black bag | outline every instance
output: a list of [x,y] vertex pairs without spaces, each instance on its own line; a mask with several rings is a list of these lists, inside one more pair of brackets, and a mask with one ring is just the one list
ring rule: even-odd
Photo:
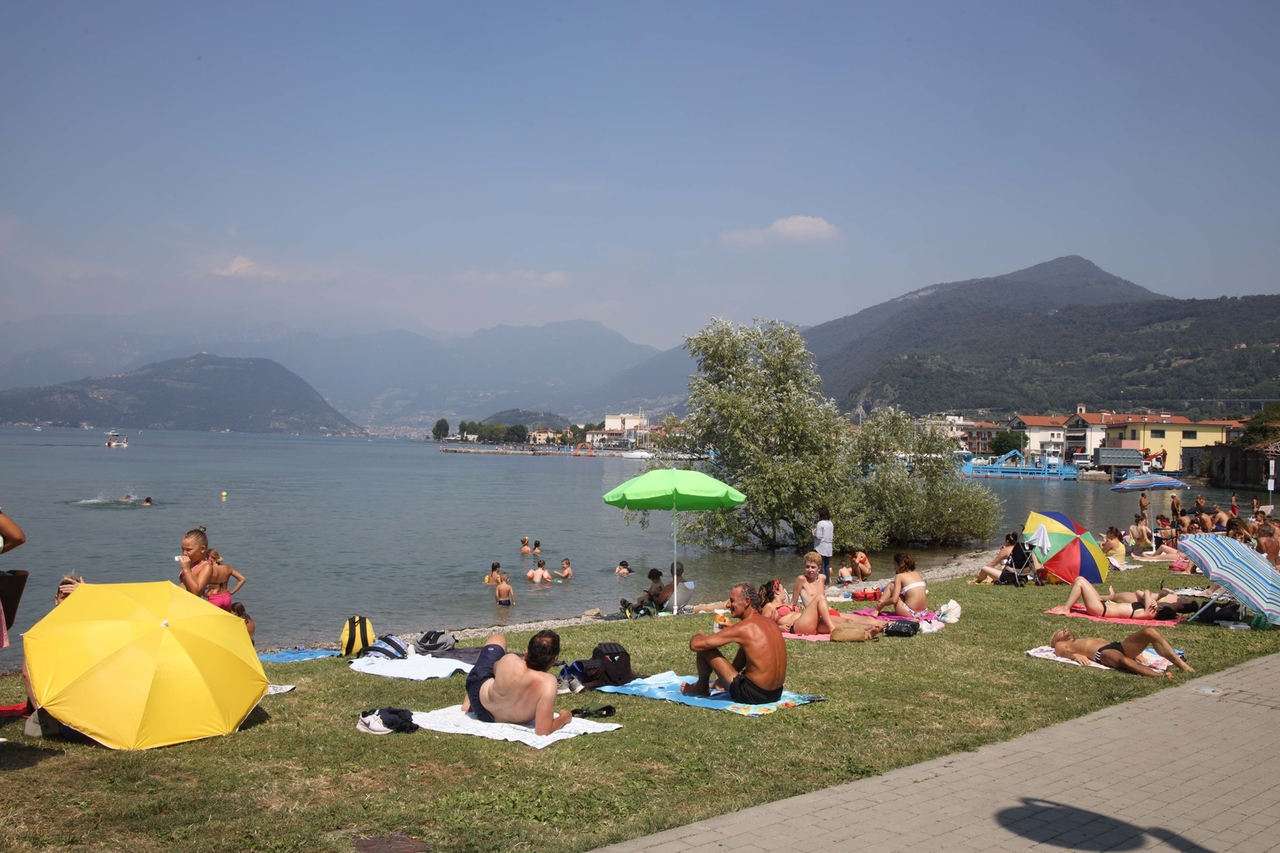
[[396,660],[408,658],[408,647],[400,640],[392,635],[384,635],[375,642],[367,646],[358,653],[357,657],[363,658],[368,657],[378,657]]
[[1024,586],[1025,582],[1022,577],[1013,570],[1009,568],[1003,569],[999,578],[996,582],[997,585],[1013,585],[1020,588]]
[[413,643],[418,654],[429,654],[454,649],[456,640],[453,635],[439,631],[428,631]]
[[15,624],[17,611],[28,577],[28,572],[24,570],[13,570],[9,571],[0,571],[0,607],[3,611],[3,617],[6,625],[11,627]]
[[605,642],[596,646],[590,659],[575,661],[565,668],[565,672],[578,678],[586,688],[591,689],[602,685],[621,686],[641,677],[632,670],[630,655],[620,643]]
[[1212,624],[1219,621],[1232,622],[1242,622],[1239,603],[1233,602],[1213,603],[1207,606],[1199,615],[1195,617],[1195,621]]
[[905,620],[893,620],[888,623],[881,633],[883,636],[896,637],[913,637],[919,632],[919,626],[917,622]]

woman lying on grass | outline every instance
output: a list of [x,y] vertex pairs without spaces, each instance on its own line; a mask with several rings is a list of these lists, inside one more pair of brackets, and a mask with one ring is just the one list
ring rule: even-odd
[[1194,672],[1193,668],[1186,663],[1156,629],[1148,627],[1140,630],[1118,643],[1099,638],[1077,638],[1068,630],[1059,631],[1050,638],[1055,655],[1086,665],[1093,663],[1113,669],[1151,677],[1173,677],[1173,673],[1167,670],[1163,673],[1139,663],[1137,659],[1149,645],[1160,655],[1185,672]]
[[1103,618],[1120,618],[1138,620],[1154,620],[1169,621],[1177,618],[1177,612],[1165,605],[1161,605],[1150,591],[1144,590],[1129,594],[1135,596],[1133,601],[1123,601],[1111,600],[1111,596],[1104,600],[1085,577],[1079,575],[1074,581],[1066,604],[1052,609],[1049,612],[1061,615],[1069,615],[1073,605],[1080,602],[1091,616]]

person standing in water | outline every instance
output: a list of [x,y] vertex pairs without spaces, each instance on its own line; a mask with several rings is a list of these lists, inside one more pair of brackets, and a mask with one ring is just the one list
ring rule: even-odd
[[512,606],[514,603],[514,591],[509,582],[509,575],[505,572],[501,572],[499,582],[495,588],[495,600],[497,605],[504,606]]

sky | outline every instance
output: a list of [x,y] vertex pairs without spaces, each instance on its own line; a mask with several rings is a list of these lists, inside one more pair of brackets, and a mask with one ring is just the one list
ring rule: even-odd
[[929,284],[998,274],[1073,253],[1161,294],[1184,298],[1279,292],[1280,150],[1280,6],[1273,3],[720,3],[562,4],[16,2],[0,4],[0,320],[59,313],[193,315],[320,327],[396,327],[454,335],[493,325],[595,319],[641,343],[670,347],[714,317],[820,324]]

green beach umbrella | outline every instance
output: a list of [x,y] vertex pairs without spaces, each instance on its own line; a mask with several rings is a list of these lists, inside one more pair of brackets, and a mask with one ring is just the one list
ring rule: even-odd
[[672,613],[677,613],[678,595],[674,565],[677,561],[678,511],[701,511],[738,506],[747,500],[743,494],[730,486],[698,471],[675,469],[658,469],[628,480],[602,497],[606,504],[629,510],[667,510],[673,512],[673,574]]

